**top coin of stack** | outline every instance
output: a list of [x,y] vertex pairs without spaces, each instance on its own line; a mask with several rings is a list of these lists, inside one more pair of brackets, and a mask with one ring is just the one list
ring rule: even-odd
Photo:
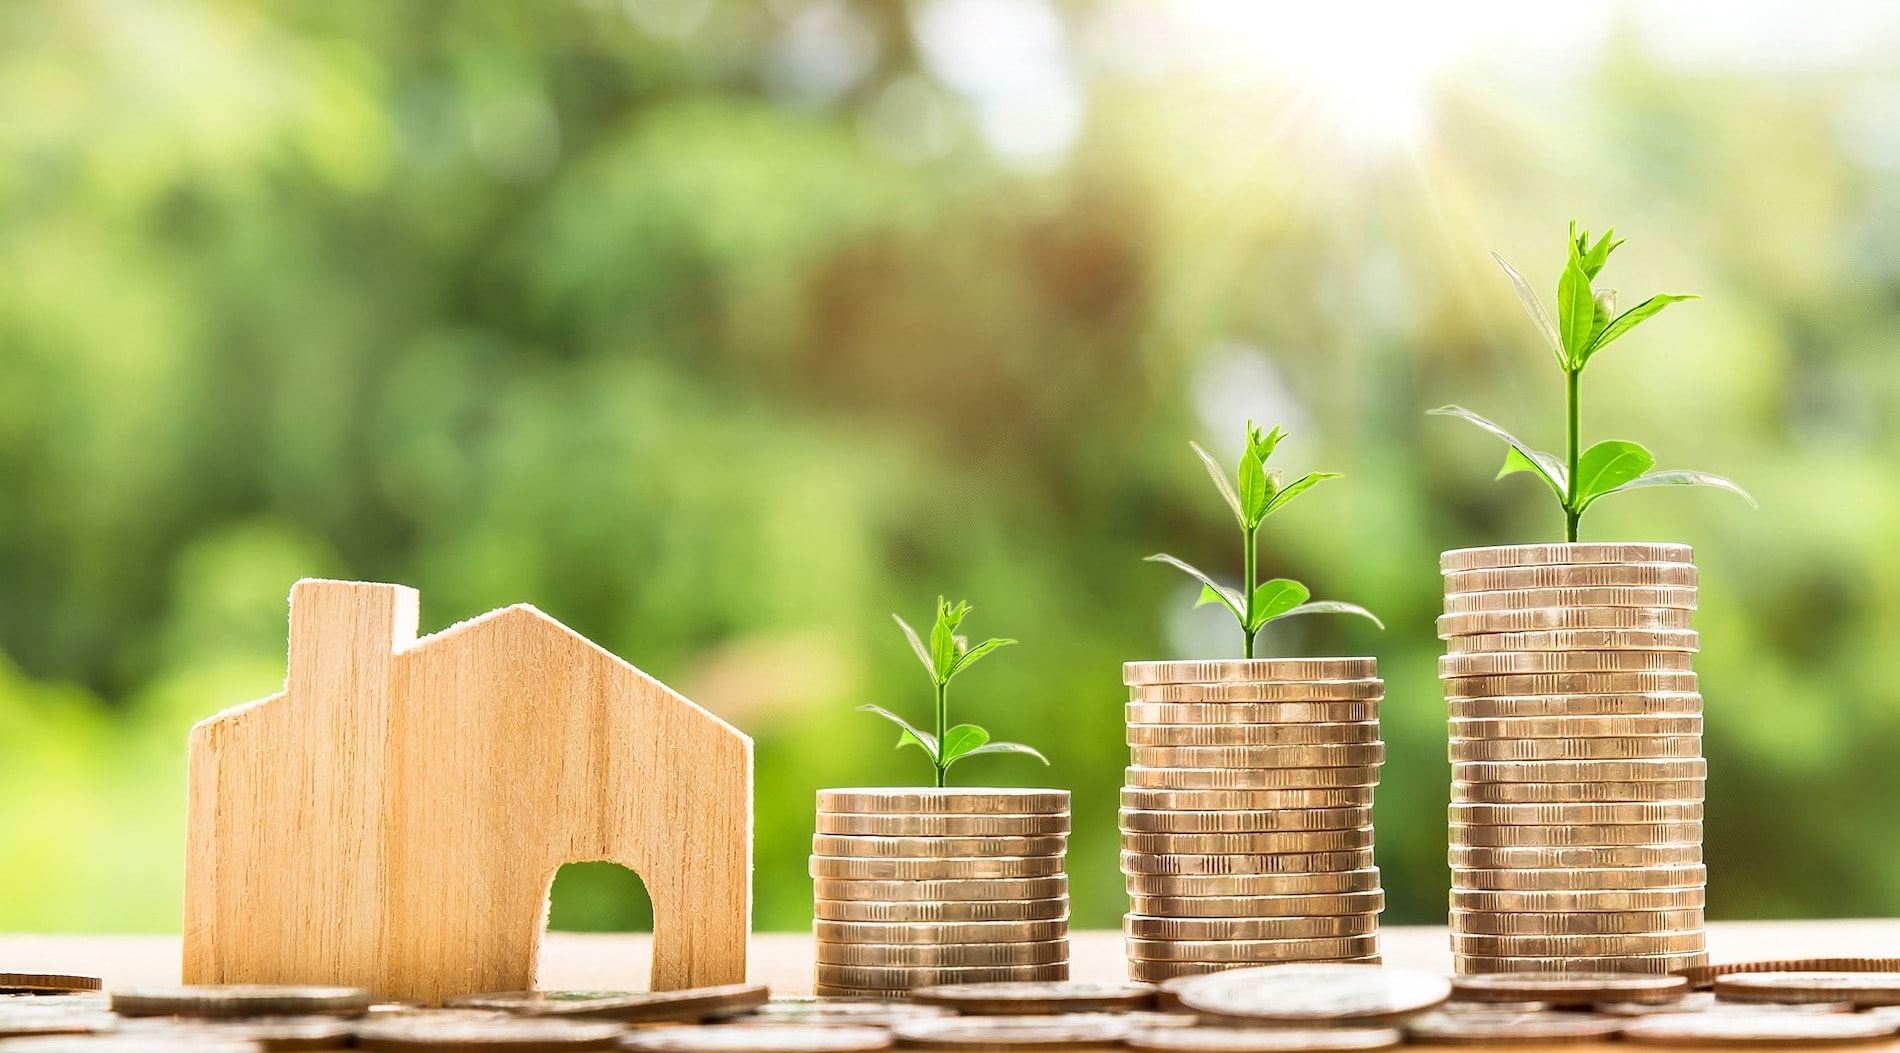
[[1519,971],[1663,972],[1706,963],[1703,926],[1702,804],[1706,765],[1701,752],[1702,703],[1691,661],[1699,643],[1691,626],[1698,575],[1689,546],[1665,544],[1565,544],[1455,550],[1442,555],[1447,602],[1437,627],[1449,650],[1439,663],[1450,710],[1451,807],[1451,940],[1460,973]]
[[1031,789],[868,788],[820,790],[810,869],[815,882],[816,991],[819,995],[901,997],[913,987],[958,983],[1065,980],[1068,974],[1066,846],[1070,824],[1068,791]]
[[1383,757],[1377,718],[1384,687],[1372,658],[1127,662],[1127,736],[1133,758],[1122,794],[1123,870],[1132,907],[1125,920],[1131,979],[1144,982],[1267,963],[1372,960],[1377,956],[1377,918],[1384,901],[1373,856],[1371,804]]

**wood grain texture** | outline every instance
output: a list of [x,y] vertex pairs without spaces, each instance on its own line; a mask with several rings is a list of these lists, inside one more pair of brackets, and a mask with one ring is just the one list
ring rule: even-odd
[[284,692],[205,719],[191,731],[183,977],[191,983],[338,983],[368,986],[383,996],[436,1003],[447,994],[532,987],[554,872],[568,862],[605,859],[640,874],[655,907],[652,988],[664,989],[742,981],[750,919],[752,759],[750,739],[653,679],[531,607],[513,605],[417,640],[417,593],[397,585],[305,580],[292,588],[288,677]]

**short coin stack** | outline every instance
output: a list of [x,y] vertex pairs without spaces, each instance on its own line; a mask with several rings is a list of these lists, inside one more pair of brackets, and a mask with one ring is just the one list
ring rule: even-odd
[[1373,857],[1372,800],[1384,756],[1377,714],[1384,687],[1372,658],[1127,662],[1123,672],[1131,693],[1125,716],[1132,761],[1122,793],[1123,871],[1132,907],[1124,922],[1131,980],[1147,982],[1259,964],[1377,960],[1377,921],[1384,899]]
[[1451,942],[1459,973],[1530,971],[1663,972],[1706,964],[1703,919],[1706,875],[1701,846],[1706,763],[1701,752],[1702,704],[1692,663],[1698,637],[1691,629],[1698,575],[1688,546],[1667,544],[1559,544],[1454,550],[1441,557],[1447,596],[1438,634],[1449,643],[1440,671],[1448,701],[1453,779],[1450,812]]
[[1069,898],[1064,866],[1070,819],[1068,791],[1036,789],[865,788],[820,790],[810,872],[815,880],[816,994],[830,996],[901,997],[914,987],[959,983],[1067,980]]

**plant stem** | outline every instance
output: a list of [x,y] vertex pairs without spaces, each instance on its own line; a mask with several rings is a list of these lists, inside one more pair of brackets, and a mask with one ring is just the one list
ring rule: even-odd
[[1566,520],[1566,542],[1577,542],[1580,513],[1577,509],[1580,450],[1580,410],[1579,391],[1580,369],[1566,370],[1567,395],[1567,492],[1564,504]]
[[947,681],[941,681],[936,684],[936,722],[937,758],[933,758],[936,768],[936,785],[940,788],[947,786],[947,767],[941,760],[947,728]]
[[1244,593],[1243,602],[1243,632],[1245,639],[1244,657],[1250,659],[1254,657],[1255,645],[1255,633],[1251,628],[1254,622],[1255,608],[1257,561],[1256,544],[1258,527],[1243,529],[1244,544],[1242,589]]

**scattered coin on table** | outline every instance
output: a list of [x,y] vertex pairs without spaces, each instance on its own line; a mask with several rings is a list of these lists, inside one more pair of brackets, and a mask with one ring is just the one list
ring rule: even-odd
[[1131,1029],[1125,1020],[1111,1014],[1069,1014],[1065,1015],[982,1016],[916,1021],[898,1024],[891,1029],[899,1045],[907,1047],[967,1051],[1057,1049],[1120,1044]]
[[0,994],[24,993],[35,994],[44,992],[53,994],[81,992],[95,992],[101,990],[102,982],[98,977],[74,975],[0,972]]
[[518,991],[460,995],[445,999],[444,1005],[454,1008],[495,1010],[524,1015],[599,1018],[627,1021],[698,1021],[712,1015],[762,1005],[768,1001],[770,991],[762,984],[736,984],[661,992],[573,991]]
[[859,1053],[889,1048],[894,1043],[890,1031],[883,1027],[776,1024],[738,1028],[721,1026],[657,1028],[627,1034],[618,1041],[621,1048],[649,1053]]
[[281,1017],[261,1017],[221,1019],[144,1017],[124,1021],[117,1031],[121,1034],[151,1035],[168,1038],[219,1041],[237,1040],[254,1042],[271,1053],[289,1053],[293,1051],[343,1048],[352,1044],[357,1028],[356,1022],[337,1016],[299,1016]]
[[1444,1003],[1451,995],[1451,982],[1440,975],[1417,970],[1353,964],[1293,964],[1232,970],[1186,980],[1172,987],[1173,994],[1185,1008],[1226,1018],[1295,1023],[1399,1020]]
[[1709,987],[1717,977],[1743,973],[1782,972],[1900,972],[1900,958],[1816,958],[1707,965],[1677,971],[1697,987]]
[[1190,1027],[1153,1030],[1142,1029],[1131,1032],[1124,1041],[1132,1049],[1189,1053],[1292,1053],[1308,1051],[1373,1050],[1399,1045],[1404,1038],[1400,1030],[1384,1028],[1271,1028]]
[[951,1010],[941,1006],[916,1004],[907,1001],[867,998],[837,998],[795,997],[773,999],[762,1005],[715,1016],[714,1020],[722,1025],[737,1026],[775,1026],[787,1024],[812,1024],[869,1027],[887,1027],[902,1021],[951,1015]]
[[57,1035],[77,1035],[110,1030],[116,1025],[117,1018],[102,1008],[47,1007],[0,1005],[0,1039],[28,1036]]
[[264,1053],[263,1048],[254,1042],[171,1038],[155,1035],[105,1034],[101,1035],[57,1036],[17,1038],[0,1041],[0,1049],[8,1053]]
[[619,1021],[460,1013],[425,1013],[363,1023],[357,1031],[357,1047],[396,1053],[431,1050],[481,1050],[496,1053],[558,1053],[562,1051],[612,1048],[619,1037],[627,1032],[624,1024]]
[[1732,1013],[1719,1010],[1699,1013],[1667,1014],[1628,1020],[1622,1034],[1627,1042],[1682,1046],[1810,1046],[1856,1044],[1889,1038],[1896,1034],[1893,1021],[1852,1013]]
[[1060,981],[1056,982],[1013,982],[937,985],[913,990],[910,997],[914,1002],[951,1008],[965,1014],[996,1014],[1027,1015],[1147,1009],[1155,1005],[1156,993],[1153,988],[1125,984]]
[[1860,1008],[1900,1005],[1900,972],[1789,971],[1785,972],[1746,973],[1715,977],[1713,985],[1717,999],[1739,1002],[1782,1002],[1787,1003],[1848,1001]]
[[1491,1012],[1433,1012],[1408,1020],[1404,1026],[1407,1039],[1413,1043],[1463,1045],[1546,1045],[1613,1040],[1623,1029],[1628,1020],[1585,1013],[1551,1011],[1527,1013]]
[[1464,1000],[1490,1002],[1538,1001],[1558,1005],[1581,1005],[1610,1000],[1641,1003],[1673,1002],[1689,992],[1690,984],[1682,977],[1608,972],[1593,973],[1526,972],[1461,975],[1451,981],[1453,996]]
[[1749,1003],[1721,1001],[1710,991],[1695,991],[1673,1001],[1660,1003],[1622,1002],[1599,1002],[1590,1007],[1596,1012],[1616,1016],[1646,1016],[1662,1014],[1715,1011],[1732,1012],[1853,1012],[1855,1007],[1849,1002],[1798,1003]]
[[111,1010],[123,1016],[238,1017],[325,1014],[361,1014],[372,1002],[369,991],[348,986],[241,985],[193,985],[162,987],[132,987],[111,992]]

